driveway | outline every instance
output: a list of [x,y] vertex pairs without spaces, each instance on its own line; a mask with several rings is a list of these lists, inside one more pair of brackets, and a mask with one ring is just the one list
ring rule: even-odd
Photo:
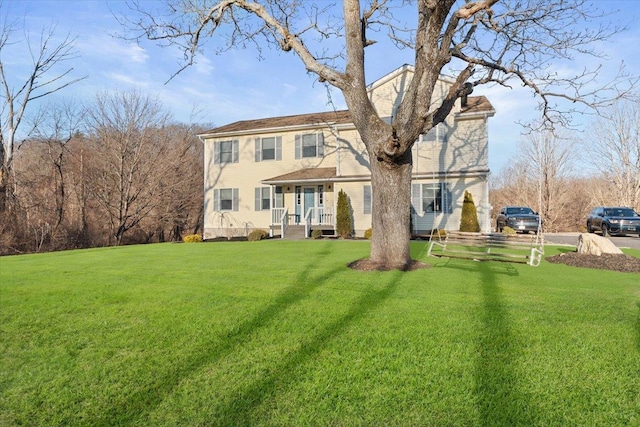
[[[571,245],[576,246],[578,241],[578,237],[580,233],[575,232],[571,233],[544,233],[545,244]],[[618,248],[627,248],[640,249],[640,237],[633,235],[635,236],[611,236],[610,239]]]

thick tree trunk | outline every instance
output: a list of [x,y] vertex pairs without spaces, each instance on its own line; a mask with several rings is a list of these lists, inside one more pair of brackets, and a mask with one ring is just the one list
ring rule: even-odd
[[409,150],[396,164],[392,164],[374,159],[371,163],[373,203],[372,216],[372,232],[370,259],[379,269],[398,269],[405,270],[411,265],[410,246],[411,170],[412,170],[411,151]]

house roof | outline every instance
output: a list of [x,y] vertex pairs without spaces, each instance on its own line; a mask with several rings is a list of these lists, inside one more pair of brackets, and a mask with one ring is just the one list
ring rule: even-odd
[[484,96],[475,96],[473,97],[468,97],[466,106],[462,107],[459,113],[474,113],[491,112],[495,112],[494,108],[488,99]]
[[302,169],[261,181],[263,182],[261,183],[270,184],[307,181],[308,182],[322,181],[336,177],[336,167],[328,167],[326,168],[308,168]]
[[201,135],[213,135],[227,133],[242,132],[278,128],[282,128],[313,125],[343,124],[352,122],[351,115],[348,110],[339,110],[335,111],[303,114],[239,121],[203,132]]
[[[330,124],[348,124],[352,123],[351,115],[348,110],[339,110],[335,111],[303,114],[239,121],[203,132],[199,136],[206,137],[213,137],[228,134],[236,134],[263,131],[274,129],[327,126]],[[467,105],[460,110],[457,114],[482,113],[491,113],[495,112],[494,108],[485,96],[470,96],[467,101]]]

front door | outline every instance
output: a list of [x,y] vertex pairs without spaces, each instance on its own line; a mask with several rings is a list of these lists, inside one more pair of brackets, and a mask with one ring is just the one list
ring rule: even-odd
[[303,189],[304,193],[304,201],[303,218],[305,218],[309,209],[315,207],[315,188],[313,187],[306,187]]

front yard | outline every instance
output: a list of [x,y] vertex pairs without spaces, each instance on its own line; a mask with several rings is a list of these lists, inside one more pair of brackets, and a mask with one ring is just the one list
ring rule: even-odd
[[[426,243],[412,242],[414,257],[431,264],[432,268],[408,272],[358,272],[345,267],[350,262],[368,255],[368,242],[331,240],[284,241],[270,240],[257,242],[168,244],[95,249],[0,258],[0,425],[55,425],[98,426],[131,425],[299,426],[303,425],[492,426],[531,426],[640,425],[640,275],[571,267],[543,261],[539,268],[504,263],[426,258]],[[557,254],[562,248],[546,247],[547,256]],[[640,251],[626,252],[640,258]]]

